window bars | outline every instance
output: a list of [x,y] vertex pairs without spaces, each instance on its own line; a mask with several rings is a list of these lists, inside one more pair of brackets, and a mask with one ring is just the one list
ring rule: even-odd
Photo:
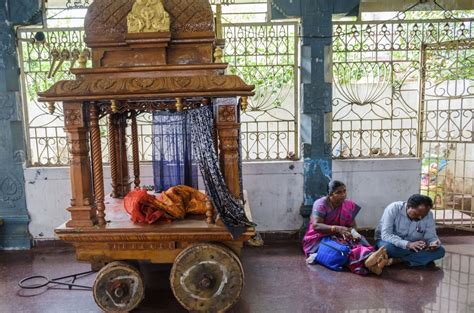
[[[224,60],[229,63],[229,72],[242,76],[247,83],[256,85],[257,94],[249,103],[247,111],[242,113],[242,156],[244,161],[295,159],[298,155],[297,81],[298,65],[298,22],[283,22],[261,23],[251,22],[235,24],[229,22],[231,15],[226,15],[226,10],[231,10],[233,5],[237,7],[234,11],[243,9],[242,2],[223,6],[223,36],[226,40],[224,51]],[[17,35],[19,39],[20,62],[23,88],[23,100],[27,139],[29,145],[28,162],[30,166],[64,166],[69,162],[60,104],[56,109],[52,114],[47,104],[37,103],[36,98],[37,91],[46,89],[59,80],[73,78],[68,69],[81,57],[90,66],[83,38],[83,27],[51,27],[67,20],[73,12],[81,23],[89,1],[64,0],[62,4],[51,7],[46,11],[48,17],[46,28],[19,28]],[[151,115],[143,114],[138,117],[138,129],[141,161],[152,161],[152,152]],[[107,143],[107,123],[101,120],[101,129],[104,162],[108,162]],[[32,40],[38,32],[44,33],[45,39],[43,43]],[[265,1],[255,0],[249,4],[256,6],[266,5]],[[247,12],[245,16],[252,20],[251,13]]]
[[342,158],[415,157],[419,155],[418,134],[420,130],[419,97],[420,71],[420,51],[422,44],[435,43],[472,38],[474,25],[472,17],[451,19],[391,20],[383,22],[334,22],[333,30],[333,158]]

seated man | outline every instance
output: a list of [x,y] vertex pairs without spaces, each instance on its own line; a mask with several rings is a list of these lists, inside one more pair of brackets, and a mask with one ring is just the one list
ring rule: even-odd
[[385,210],[379,224],[376,229],[375,234],[376,246],[379,248],[384,246],[390,259],[388,265],[399,262],[404,262],[411,266],[424,266],[433,261],[444,257],[445,251],[436,233],[435,223],[431,209],[433,205],[432,199],[424,195],[414,194],[405,202],[400,201],[391,203]]

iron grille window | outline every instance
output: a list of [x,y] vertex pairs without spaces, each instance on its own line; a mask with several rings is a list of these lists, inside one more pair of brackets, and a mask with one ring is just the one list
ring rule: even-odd
[[420,154],[419,148],[420,136],[419,96],[420,84],[420,45],[472,38],[474,31],[473,18],[460,17],[456,18],[429,20],[397,20],[370,22],[334,22],[333,27],[333,141],[333,158],[342,158],[415,157]]
[[[22,87],[26,133],[29,145],[28,159],[31,166],[60,166],[67,165],[69,156],[67,148],[66,134],[63,129],[64,124],[61,104],[57,105],[54,114],[49,113],[48,104],[37,102],[37,92],[46,90],[57,81],[64,79],[72,79],[73,77],[68,70],[74,61],[71,55],[83,50],[85,46],[83,39],[84,31],[80,28],[61,29],[57,28],[26,28],[18,30],[20,62],[22,79]],[[39,31],[44,33],[47,44],[37,43],[29,40]]]
[[[297,94],[296,75],[298,67],[297,35],[298,27],[296,22],[265,23],[267,1],[263,0],[226,0],[213,2],[223,2],[231,4],[222,7],[224,34],[226,40],[225,59],[229,64],[229,71],[243,77],[247,83],[256,85],[257,96],[250,100],[247,112],[242,113],[242,156],[245,161],[260,160],[278,160],[297,157]],[[73,79],[68,69],[76,62],[75,56],[86,48],[83,39],[83,29],[73,25],[82,25],[87,7],[93,0],[64,0],[51,2],[45,11],[46,27],[38,28],[27,27],[18,29],[23,98],[27,139],[29,144],[28,162],[30,166],[63,166],[68,164],[67,140],[63,128],[62,105],[56,105],[56,111],[51,115],[46,104],[37,102],[37,92],[48,88],[57,81],[63,79]],[[151,114],[141,114],[138,120],[140,155],[140,161],[152,161]],[[105,120],[101,120],[102,145],[104,162],[108,162],[107,126]],[[37,32],[44,32],[47,45],[32,40]],[[247,23],[232,24],[239,18]],[[57,28],[60,24],[68,27]]]
[[230,73],[238,75],[246,81],[255,85],[256,96],[250,98],[247,111],[241,115],[241,137],[244,160],[277,160],[293,158],[297,155],[297,84],[297,32],[298,28],[296,23],[286,22],[270,23],[238,24],[225,25],[224,34],[226,38],[225,59],[230,65]]

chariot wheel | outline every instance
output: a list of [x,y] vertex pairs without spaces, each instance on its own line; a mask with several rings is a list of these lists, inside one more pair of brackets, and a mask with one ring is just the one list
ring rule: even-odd
[[234,305],[238,301],[243,287],[244,277],[242,265],[237,255],[227,247],[215,244],[199,243],[191,246],[183,250],[177,257],[172,267],[170,277],[170,282],[171,288],[176,298],[181,305],[189,311],[208,312],[224,312]]
[[112,262],[103,267],[98,273],[93,286],[93,292],[94,300],[100,308],[106,312],[129,312],[138,306],[144,298],[144,289],[145,289],[141,273],[134,267],[123,262]]

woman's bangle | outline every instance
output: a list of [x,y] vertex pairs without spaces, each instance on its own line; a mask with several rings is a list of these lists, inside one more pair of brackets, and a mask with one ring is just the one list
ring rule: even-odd
[[336,232],[336,226],[334,225],[332,225],[330,229],[331,232]]

